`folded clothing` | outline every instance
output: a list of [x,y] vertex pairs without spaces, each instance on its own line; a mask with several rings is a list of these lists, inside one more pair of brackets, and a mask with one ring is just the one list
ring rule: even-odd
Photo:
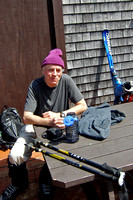
[[78,127],[80,136],[81,135],[92,139],[101,140],[107,138],[110,132],[110,126],[116,124],[120,122],[124,119],[125,115],[125,114],[117,110],[111,110],[111,108],[109,104],[107,103],[103,103],[102,105],[95,107],[88,106],[87,110],[81,115],[81,119],[79,119]]

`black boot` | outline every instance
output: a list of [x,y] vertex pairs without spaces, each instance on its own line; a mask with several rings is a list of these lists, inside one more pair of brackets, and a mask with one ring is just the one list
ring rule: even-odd
[[11,199],[9,200],[13,199],[12,200],[20,193],[20,189],[19,188],[14,186],[11,184],[5,189],[5,190],[2,194],[1,196],[0,194],[0,200],[8,200]]
[[0,200],[9,200],[13,199],[21,192],[28,188],[29,183],[28,178],[28,172],[26,168],[26,163],[22,164],[17,166],[8,162],[9,163],[8,168],[9,166],[9,177],[11,178],[12,184],[9,185],[0,197]]
[[51,177],[47,164],[45,163],[40,173],[39,180],[40,196],[40,200],[44,200],[44,199],[48,200],[52,200],[53,199],[52,188],[52,181]]

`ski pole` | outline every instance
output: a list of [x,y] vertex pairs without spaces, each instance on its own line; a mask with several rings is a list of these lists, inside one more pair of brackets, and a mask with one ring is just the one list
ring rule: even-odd
[[54,146],[49,144],[50,143],[46,143],[41,141],[36,140],[37,144],[41,145],[48,148],[56,151],[63,154],[73,158],[87,164],[99,169],[105,172],[107,172],[116,176],[120,176],[119,175],[120,170],[117,169],[113,167],[109,166],[105,163],[101,165],[98,163],[94,162],[90,160],[75,154],[62,149],[60,149]]
[[[110,43],[109,32],[108,30],[104,30],[102,34],[103,36],[104,45],[106,50],[108,61],[109,62],[109,66],[110,70],[113,83],[114,89],[115,100],[115,104],[119,103],[118,102],[118,101],[123,101],[122,96],[124,93],[122,86],[122,82],[120,78],[119,78],[115,69],[114,68],[113,60],[112,55],[111,47]],[[119,97],[119,100],[118,99]]]
[[102,34],[105,48],[106,49],[107,59],[108,57],[109,66],[111,74],[114,90],[115,100],[115,104],[119,104],[117,103],[122,102],[124,101],[123,96],[123,95],[127,94],[131,94],[129,93],[133,92],[133,81],[130,81],[122,83],[121,79],[119,78],[117,73],[115,69],[114,68],[113,60],[112,55],[110,40],[109,36],[109,32],[108,30],[104,30]]
[[[95,170],[91,168],[81,164],[75,162],[67,159],[63,157],[53,153],[49,152],[37,147],[35,147],[29,144],[30,145],[27,145],[30,149],[35,150],[37,152],[41,152],[42,154],[46,154],[45,155],[53,158],[63,162],[69,165],[71,165],[82,170],[95,174],[97,174],[110,180],[117,181],[118,179],[118,177],[116,176],[110,175],[97,170]],[[122,180],[122,177],[119,177],[119,179],[121,178]]]

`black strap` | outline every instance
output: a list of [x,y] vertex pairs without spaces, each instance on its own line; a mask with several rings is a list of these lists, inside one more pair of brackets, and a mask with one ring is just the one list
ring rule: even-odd
[[120,177],[120,175],[121,169],[118,169],[114,167],[108,166],[105,162],[102,166],[102,170],[104,170],[104,171],[114,175],[115,176]]

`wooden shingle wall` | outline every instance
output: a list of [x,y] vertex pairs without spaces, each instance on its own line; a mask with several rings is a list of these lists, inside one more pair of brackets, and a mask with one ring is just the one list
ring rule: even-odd
[[107,58],[102,38],[102,30],[109,29],[111,43],[113,60],[114,66],[119,76],[123,82],[133,80],[133,1],[127,0],[119,1],[121,0],[62,0],[63,6],[63,16],[64,22],[65,40],[68,74],[73,78],[84,97],[88,105],[98,105],[104,102],[112,103],[114,100],[114,92]]

